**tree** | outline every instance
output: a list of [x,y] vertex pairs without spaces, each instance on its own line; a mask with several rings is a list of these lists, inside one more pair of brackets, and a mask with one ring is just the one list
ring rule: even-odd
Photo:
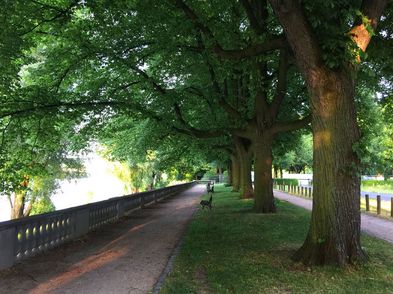
[[[118,174],[137,191],[154,188],[173,181],[186,180],[193,180],[199,172],[207,169],[206,163],[214,159],[217,160],[221,158],[224,160],[229,156],[224,152],[216,151],[214,139],[210,143],[206,140],[191,138],[187,135],[174,132],[170,127],[157,123],[153,120],[149,119],[133,119],[126,116],[119,116],[108,121],[102,132],[98,136],[100,143],[106,146],[106,155],[111,159],[115,159],[120,161],[124,164],[118,169]],[[164,173],[166,176],[166,182],[161,178]]]
[[[319,2],[280,1],[270,0],[273,9],[286,34],[286,38],[292,49],[298,66],[306,81],[310,97],[313,117],[314,191],[312,219],[307,239],[296,255],[296,259],[308,264],[317,264],[336,263],[342,265],[366,260],[360,244],[360,216],[359,207],[360,181],[357,169],[360,160],[352,148],[359,139],[360,133],[356,119],[355,100],[355,77],[359,62],[370,41],[386,5],[387,1],[363,1],[361,8],[351,1],[333,2]],[[355,18],[357,9],[359,17]]]
[[0,119],[1,130],[0,161],[0,173],[2,177],[0,184],[0,193],[7,196],[10,202],[11,208],[11,219],[18,218],[29,215],[36,202],[48,197],[57,187],[56,180],[79,175],[81,168],[81,164],[72,152],[75,147],[71,139],[74,135],[74,125],[68,120],[42,114],[28,117],[11,117],[7,116]]
[[303,131],[298,131],[290,134],[282,134],[277,138],[273,149],[274,161],[273,165],[276,172],[286,170],[290,172],[299,173],[303,172],[307,167],[310,168],[312,167],[312,135]]

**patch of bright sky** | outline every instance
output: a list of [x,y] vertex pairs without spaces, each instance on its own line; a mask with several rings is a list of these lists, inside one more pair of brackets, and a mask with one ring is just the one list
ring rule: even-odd
[[[52,200],[57,210],[63,209],[95,202],[105,200],[113,197],[120,196],[125,194],[124,183],[115,176],[112,171],[114,164],[93,153],[92,153],[87,155],[84,161],[86,169],[87,177],[70,181],[65,180],[60,183],[60,187],[54,196],[52,196]],[[9,220],[10,212],[10,206],[6,197],[0,197],[0,221],[4,221]]]

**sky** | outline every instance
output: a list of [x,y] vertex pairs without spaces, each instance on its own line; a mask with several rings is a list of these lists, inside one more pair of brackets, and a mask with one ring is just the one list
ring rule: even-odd
[[[52,200],[57,210],[68,208],[108,199],[109,198],[124,195],[124,185],[111,171],[114,165],[95,154],[89,154],[86,158],[84,163],[86,168],[87,177],[85,178],[69,181],[66,180],[61,182],[59,190],[52,196]],[[0,221],[5,221],[10,219],[10,206],[6,197],[0,197]]]

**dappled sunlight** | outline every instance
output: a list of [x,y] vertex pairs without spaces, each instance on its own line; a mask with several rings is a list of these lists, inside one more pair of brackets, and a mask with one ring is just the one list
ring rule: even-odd
[[318,131],[314,133],[314,148],[317,149],[321,148],[322,147],[326,148],[332,144],[332,136],[331,131],[330,131],[324,130],[326,131]]
[[54,290],[76,279],[85,274],[93,271],[98,269],[119,258],[125,255],[127,251],[126,247],[117,250],[105,251],[99,254],[91,256],[76,264],[69,270],[53,278],[46,282],[39,284],[36,288],[32,289],[29,293],[35,294],[44,293]]
[[101,253],[96,253],[71,266],[71,268],[65,272],[58,275],[43,283],[41,283],[35,288],[28,293],[46,293],[54,290],[81,277],[82,275],[90,273],[99,269],[127,255],[129,251],[129,245],[125,239],[129,238],[128,233],[134,233],[140,231],[147,226],[155,222],[156,221],[153,220],[134,226],[122,234],[122,235],[108,243],[100,249]]

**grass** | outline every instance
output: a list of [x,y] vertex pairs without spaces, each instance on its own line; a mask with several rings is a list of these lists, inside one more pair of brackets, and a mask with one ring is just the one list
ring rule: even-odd
[[301,245],[306,235],[310,218],[310,212],[282,201],[277,203],[279,213],[267,215],[252,213],[252,200],[240,200],[238,193],[230,193],[230,188],[216,186],[214,197],[214,208],[210,211],[198,211],[188,228],[180,253],[176,260],[173,271],[166,280],[162,293],[325,293],[387,293],[393,290],[393,245],[362,235],[362,243],[370,258],[370,262],[362,266],[341,268],[329,267],[308,267],[292,261],[290,257]]
[[393,180],[377,181],[379,180],[362,180],[361,187],[362,190],[370,192],[381,193],[392,193],[393,195]]

